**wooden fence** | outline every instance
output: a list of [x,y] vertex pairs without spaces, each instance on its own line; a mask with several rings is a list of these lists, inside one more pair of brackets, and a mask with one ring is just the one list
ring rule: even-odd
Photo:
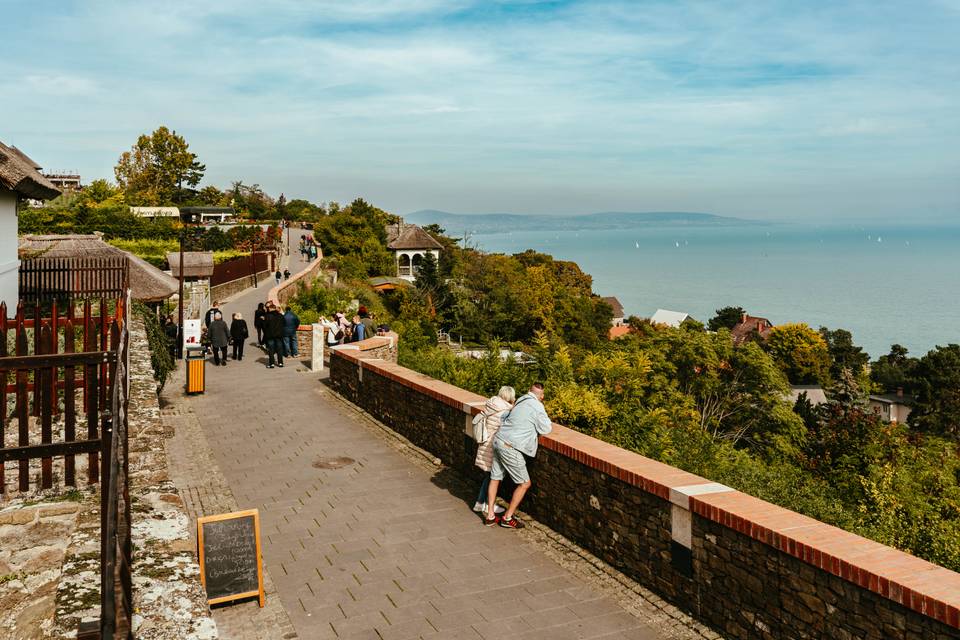
[[68,258],[44,257],[22,259],[19,271],[19,288],[21,301],[29,303],[41,303],[56,300],[110,298],[119,298],[123,296],[129,281],[129,262],[126,256],[111,256],[107,257],[72,257]]
[[[30,490],[31,461],[39,460],[39,488],[51,488],[54,483],[54,459],[62,459],[62,481],[65,486],[77,486],[76,457],[87,455],[86,483],[101,482],[101,616],[94,634],[83,632],[77,637],[132,638],[131,526],[128,481],[128,442],[127,419],[129,378],[128,313],[130,302],[128,291],[125,297],[109,301],[68,303],[62,315],[56,300],[51,304],[49,316],[43,316],[40,305],[34,305],[30,314],[21,302],[14,317],[8,319],[6,304],[0,304],[0,492],[7,490],[4,466],[9,461],[17,462],[17,490]],[[17,446],[5,446],[8,422],[17,424]],[[14,401],[12,415],[8,415],[10,393]]]

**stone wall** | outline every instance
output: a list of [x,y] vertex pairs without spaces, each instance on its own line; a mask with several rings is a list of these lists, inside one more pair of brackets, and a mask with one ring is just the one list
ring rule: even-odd
[[[250,276],[245,277],[230,281],[210,288],[210,301],[222,301],[231,296],[241,292],[252,286]],[[262,271],[257,274],[257,280],[259,284],[274,277],[274,272],[270,271]]]
[[[178,491],[169,478],[158,399],[144,326],[138,318],[130,322],[129,476],[133,534],[134,636],[143,639],[189,638],[210,639],[217,637],[217,628],[212,618],[199,577],[199,569],[189,530],[189,519]],[[99,497],[94,495],[90,509],[81,509],[78,525],[70,541],[63,564],[63,577],[57,587],[54,637],[75,637],[79,621],[99,616]]]
[[[823,638],[866,639],[909,638],[937,639],[960,638],[960,574],[574,431],[556,424],[552,434],[543,437],[532,475],[534,483],[523,510],[731,638]],[[465,433],[472,416],[485,398],[377,358],[372,350],[339,348],[331,358],[330,381],[335,390],[452,468],[479,481],[479,472],[471,465],[475,446]]]
[[297,294],[299,284],[310,287],[317,277],[324,274],[324,270],[322,266],[323,260],[322,251],[318,249],[318,258],[313,261],[306,269],[294,275],[288,280],[281,281],[281,283],[273,287],[268,294],[267,299],[277,304],[285,304],[291,298]]

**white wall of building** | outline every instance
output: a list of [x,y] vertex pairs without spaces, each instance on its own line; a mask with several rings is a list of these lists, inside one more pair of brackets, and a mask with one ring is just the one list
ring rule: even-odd
[[0,187],[0,300],[7,303],[8,309],[15,308],[19,298],[18,287],[18,278],[19,260],[17,255],[18,243],[18,224],[16,212],[17,195],[13,192]]

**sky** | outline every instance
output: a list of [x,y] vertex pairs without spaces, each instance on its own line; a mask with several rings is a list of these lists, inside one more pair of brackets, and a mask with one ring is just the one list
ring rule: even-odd
[[0,41],[0,141],[20,147],[48,170],[78,170],[85,180],[112,176],[117,157],[141,135],[163,124],[183,135],[208,170],[203,184],[258,183],[273,196],[345,203],[358,196],[397,214],[428,208],[457,212],[580,213],[599,211],[698,211],[770,220],[862,219],[901,222],[960,218],[960,0],[840,2],[835,1],[513,2],[454,0],[214,0],[158,3],[56,0],[0,0],[4,36]]

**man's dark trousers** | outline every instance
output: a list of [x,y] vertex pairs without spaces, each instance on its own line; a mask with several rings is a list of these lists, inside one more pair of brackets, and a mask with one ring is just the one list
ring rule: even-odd
[[267,342],[268,358],[269,356],[268,364],[273,367],[274,363],[274,357],[276,354],[277,364],[283,365],[283,355],[284,353],[283,338],[268,338]]

